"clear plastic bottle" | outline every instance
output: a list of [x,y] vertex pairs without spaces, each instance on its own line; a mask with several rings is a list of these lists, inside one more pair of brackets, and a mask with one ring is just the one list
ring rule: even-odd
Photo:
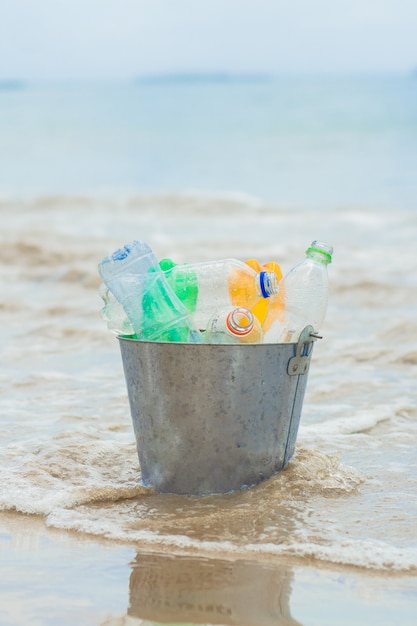
[[333,247],[326,243],[315,240],[306,251],[306,258],[291,269],[281,281],[279,294],[270,299],[268,312],[263,325],[264,343],[283,342],[296,342],[301,331],[308,325],[312,325],[315,331],[319,330],[325,318],[327,308],[329,285],[327,267],[332,260]]
[[215,313],[209,320],[204,336],[205,343],[224,344],[249,343],[262,343],[262,327],[260,322],[252,312],[245,308],[244,307],[226,307]]
[[99,288],[99,295],[103,301],[104,305],[101,310],[101,316],[106,321],[109,331],[117,335],[122,335],[129,336],[135,334],[131,324],[123,308],[123,307],[103,282]]
[[122,306],[129,320],[131,326],[137,338],[153,341],[202,342],[202,335],[194,325],[187,309],[175,294],[167,282],[150,247],[143,241],[134,241],[104,258],[99,264],[98,271],[105,285]]
[[169,259],[163,259],[160,264],[171,287],[190,312],[197,327],[201,330],[205,329],[209,318],[219,310],[227,306],[237,306],[252,310],[261,299],[265,299],[278,292],[279,287],[277,277],[274,271],[256,271],[244,262],[233,258],[199,263],[178,265]]

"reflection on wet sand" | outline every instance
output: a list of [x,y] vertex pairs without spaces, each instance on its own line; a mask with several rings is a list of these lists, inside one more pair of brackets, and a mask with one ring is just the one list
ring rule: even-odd
[[290,615],[290,600],[293,576],[292,569],[285,565],[268,564],[247,560],[227,560],[143,553],[138,552],[132,567],[129,586],[130,596],[129,616],[154,623],[175,623],[214,624],[248,626],[302,626]]

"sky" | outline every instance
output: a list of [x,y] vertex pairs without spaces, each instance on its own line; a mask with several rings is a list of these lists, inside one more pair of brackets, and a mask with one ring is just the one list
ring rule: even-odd
[[0,80],[124,79],[156,73],[203,72],[287,74],[334,73],[407,73],[417,68],[417,0],[0,0]]

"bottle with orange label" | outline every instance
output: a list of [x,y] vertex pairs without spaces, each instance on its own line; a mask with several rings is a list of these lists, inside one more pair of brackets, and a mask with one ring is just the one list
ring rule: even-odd
[[262,268],[258,271],[245,262],[232,258],[218,260],[191,264],[176,265],[171,259],[163,259],[159,264],[164,273],[167,281],[177,296],[185,305],[189,311],[194,322],[199,329],[205,329],[208,321],[217,311],[228,306],[242,307],[252,311],[260,301],[266,300],[279,291],[278,277],[275,271]]

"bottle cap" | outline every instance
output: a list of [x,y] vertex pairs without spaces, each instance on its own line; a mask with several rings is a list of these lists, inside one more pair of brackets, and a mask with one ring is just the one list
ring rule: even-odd
[[159,263],[159,265],[162,271],[167,271],[171,269],[177,265],[177,264],[173,262],[170,258],[163,258]]

